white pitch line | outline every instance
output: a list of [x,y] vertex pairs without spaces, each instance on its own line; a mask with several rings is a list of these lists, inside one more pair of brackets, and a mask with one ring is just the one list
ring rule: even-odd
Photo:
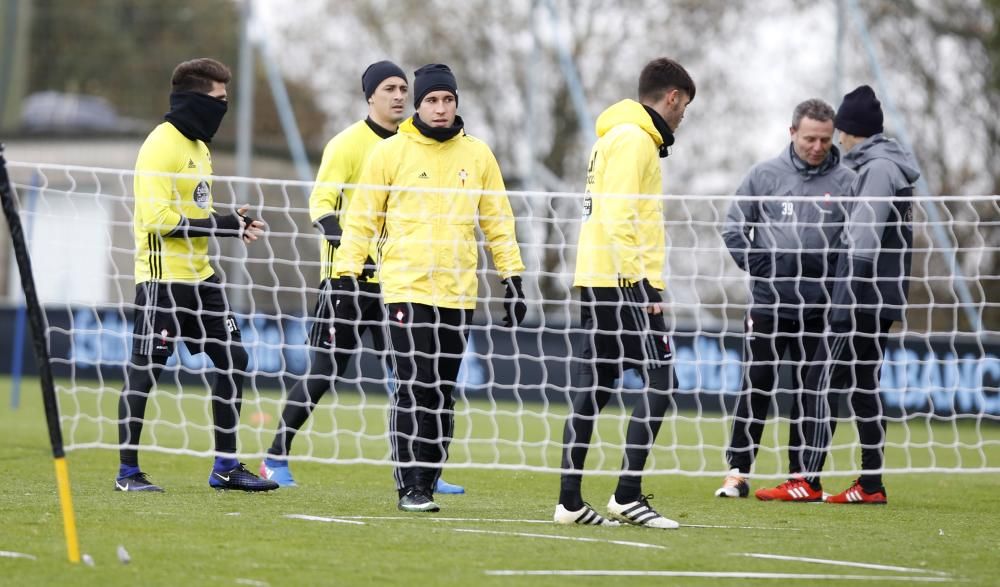
[[316,521],[330,523],[336,523],[358,525],[366,525],[364,522],[340,518],[325,517],[300,514],[287,514],[283,517],[291,519],[298,519],[310,521]]
[[801,528],[795,528],[785,527],[781,528],[773,527],[736,526],[722,525],[689,524],[688,524],[680,524],[681,527],[694,528],[723,529],[729,530],[736,529],[758,530],[775,531],[801,531]]
[[37,557],[29,554],[10,551],[0,551],[0,558],[20,558],[32,560],[37,560]]
[[706,572],[684,571],[639,571],[617,570],[486,570],[484,574],[494,576],[618,576],[711,578],[744,580],[749,579],[809,580],[900,581],[935,583],[954,582],[955,578],[918,576],[880,575],[843,575],[743,572]]
[[523,537],[573,541],[582,542],[588,542],[612,544],[642,548],[666,549],[665,546],[653,544],[637,542],[580,537],[530,533],[493,531],[472,529],[463,529],[459,528],[454,530],[460,532]]
[[418,519],[422,521],[447,522],[481,522],[506,523],[554,524],[552,520],[509,519],[468,518],[437,517],[397,516],[365,516],[353,515],[351,516],[340,516],[339,519],[350,520],[413,520]]
[[782,555],[759,553],[736,553],[737,556],[744,556],[754,558],[778,560],[802,562],[821,564],[836,566],[851,567],[900,572],[913,572],[934,574],[942,576],[949,576],[949,573],[938,571],[917,568],[857,562]]
[[[422,521],[467,523],[468,522],[497,523],[520,523],[553,525],[553,520],[523,519],[505,519],[437,517],[393,516],[374,516],[350,515],[337,517],[342,520],[384,520],[388,521],[420,519]],[[775,527],[737,526],[721,525],[681,524],[682,527],[732,530],[737,529],[775,531],[801,531],[803,528]]]
[[270,587],[269,583],[262,581],[252,579],[242,578],[238,578],[234,581],[238,584],[251,586],[256,587]]

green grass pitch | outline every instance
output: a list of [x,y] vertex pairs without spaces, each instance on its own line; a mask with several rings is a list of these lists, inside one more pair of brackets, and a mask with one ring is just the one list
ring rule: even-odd
[[[467,496],[439,496],[440,515],[416,515],[397,512],[389,466],[296,461],[292,468],[301,487],[262,495],[214,492],[206,485],[211,461],[207,456],[143,451],[141,465],[168,493],[155,495],[113,493],[117,452],[104,449],[73,449],[68,458],[81,550],[94,558],[94,566],[68,564],[40,393],[34,380],[23,383],[21,408],[10,409],[10,380],[0,377],[3,481],[0,497],[0,584],[21,585],[366,585],[389,584],[460,585],[605,585],[609,584],[772,585],[794,581],[828,585],[874,585],[923,582],[995,586],[1000,568],[1000,474],[887,474],[888,507],[769,503],[713,498],[721,477],[661,474],[647,477],[644,485],[660,512],[684,524],[678,531],[554,526],[551,517],[558,491],[558,474],[536,470],[455,467],[445,470],[447,480],[467,486]],[[453,461],[558,467],[558,438],[564,412],[562,406],[550,406],[546,415],[533,414],[540,406],[499,405],[505,416],[490,418],[491,404],[477,401],[461,406]],[[890,427],[889,466],[997,466],[1000,461],[1000,425],[920,421]],[[325,399],[309,432],[296,441],[295,452],[325,459],[385,459],[384,398],[364,404],[355,394]],[[168,386],[157,390],[147,415],[164,422],[147,428],[143,441],[195,452],[210,449],[209,413],[201,396],[177,393]],[[676,422],[665,424],[654,457],[659,468],[720,470],[725,424],[681,413]],[[64,421],[64,434],[77,443],[114,443],[115,382],[59,398],[64,410],[105,417]],[[608,448],[592,452],[589,463],[607,474],[620,460],[620,413],[612,408],[599,431]],[[605,474],[585,478],[584,495],[600,510],[612,492],[616,478]],[[241,435],[242,451],[258,454],[269,441],[274,423],[246,426]],[[250,393],[244,408],[244,424],[259,410],[274,416],[280,398]],[[757,468],[772,475],[782,469],[780,450],[763,450]],[[846,447],[833,454],[840,471],[851,464],[857,449]],[[848,477],[827,477],[826,490],[846,488]],[[851,425],[838,430],[837,443],[850,444]],[[122,544],[132,561],[121,565],[115,553]],[[191,421],[188,426],[176,427],[178,409]],[[778,437],[772,424],[765,433],[765,444]],[[775,479],[759,479],[753,487],[773,484]],[[253,470],[260,459],[246,459]]]

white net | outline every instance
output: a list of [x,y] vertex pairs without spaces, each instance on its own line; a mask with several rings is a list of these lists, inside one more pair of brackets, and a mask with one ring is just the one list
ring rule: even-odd
[[[906,316],[891,332],[880,379],[880,394],[888,420],[886,471],[1000,472],[1000,208],[992,197],[914,197],[912,282]],[[504,291],[479,232],[478,305],[456,384],[455,428],[447,466],[558,471],[564,423],[571,403],[575,348],[580,337],[579,296],[572,286],[583,194],[512,192],[508,194],[516,219],[528,306],[527,322],[514,332],[500,327]],[[132,170],[11,163],[9,168],[27,231],[39,294],[45,306],[67,450],[118,448],[117,403],[130,350],[135,296],[132,221]],[[665,195],[667,324],[672,336],[678,382],[674,403],[646,466],[652,474],[718,475],[728,469],[725,456],[736,398],[744,387],[744,321],[749,305],[747,276],[734,263],[719,233],[733,197]],[[312,185],[296,182],[214,177],[212,192],[218,210],[244,202],[268,225],[266,238],[248,247],[236,239],[213,240],[209,251],[238,321],[249,359],[240,426],[240,457],[261,458],[273,440],[286,393],[309,370],[310,352],[307,336],[320,282],[319,235],[309,223],[307,196]],[[393,373],[385,368],[385,354],[364,340],[358,359],[335,383],[297,435],[289,459],[331,463],[392,463],[386,427]],[[179,345],[149,400],[141,449],[196,455],[212,454],[211,364]],[[619,470],[632,399],[642,384],[636,372],[626,372],[595,430],[587,467],[610,475]],[[756,475],[777,477],[785,475],[792,361],[784,357],[777,365],[780,380],[755,465]],[[827,474],[857,474],[859,440],[847,408],[826,463]],[[5,271],[9,300],[18,301],[19,285],[10,260]],[[971,306],[956,295],[955,279],[964,279],[972,293]],[[946,243],[932,233],[939,227],[947,237]]]

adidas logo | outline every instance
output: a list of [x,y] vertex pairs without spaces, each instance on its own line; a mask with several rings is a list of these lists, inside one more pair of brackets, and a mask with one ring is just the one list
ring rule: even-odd
[[809,492],[804,488],[800,486],[796,486],[798,487],[793,487],[788,490],[789,494],[798,499],[807,499],[809,496]]
[[196,168],[196,164],[193,161],[190,157],[187,166],[187,168],[191,169]]
[[418,179],[429,179],[429,177],[427,173],[426,172],[422,172],[418,177]]

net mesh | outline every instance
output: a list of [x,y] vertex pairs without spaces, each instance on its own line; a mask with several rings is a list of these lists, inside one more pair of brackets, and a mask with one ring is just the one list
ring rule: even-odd
[[[891,332],[880,379],[880,394],[888,419],[885,469],[889,471],[998,472],[1000,440],[1000,306],[997,295],[1000,240],[1000,209],[994,196],[914,197],[912,279],[906,316]],[[583,193],[513,192],[508,194],[516,218],[528,307],[527,323],[515,330],[501,327],[504,291],[479,232],[478,305],[456,384],[455,429],[448,466],[553,471],[559,470],[563,423],[571,405],[573,357],[581,336],[578,295],[572,286]],[[118,449],[117,401],[130,352],[135,293],[132,170],[15,163],[8,165],[27,231],[40,296],[45,307],[67,449]],[[664,195],[667,261],[666,320],[672,336],[678,385],[674,403],[646,466],[651,474],[717,475],[728,470],[725,458],[734,405],[744,382],[744,323],[749,304],[748,276],[735,265],[719,233],[733,197]],[[260,458],[271,443],[287,391],[308,372],[311,356],[307,336],[320,283],[319,235],[310,225],[307,199],[310,183],[214,176],[212,192],[217,210],[248,202],[253,216],[267,222],[267,237],[247,247],[237,239],[210,239],[210,255],[238,321],[249,360],[240,428],[240,455]],[[299,432],[289,459],[334,463],[392,463],[387,436],[387,413],[394,382],[384,354],[365,339],[356,357]],[[148,402],[142,450],[198,455],[212,454],[211,363],[179,345]],[[619,469],[631,404],[642,388],[640,377],[630,370],[617,383],[619,390],[598,421],[587,467],[611,475]],[[791,360],[778,362],[780,380],[755,467],[755,475],[776,477],[785,475],[789,406],[796,383],[790,380]],[[828,474],[857,474],[859,439],[846,409],[825,468]],[[971,307],[955,295],[955,279],[965,279],[974,297]],[[18,301],[16,272],[6,271],[9,301]],[[932,234],[942,227],[947,243]]]

